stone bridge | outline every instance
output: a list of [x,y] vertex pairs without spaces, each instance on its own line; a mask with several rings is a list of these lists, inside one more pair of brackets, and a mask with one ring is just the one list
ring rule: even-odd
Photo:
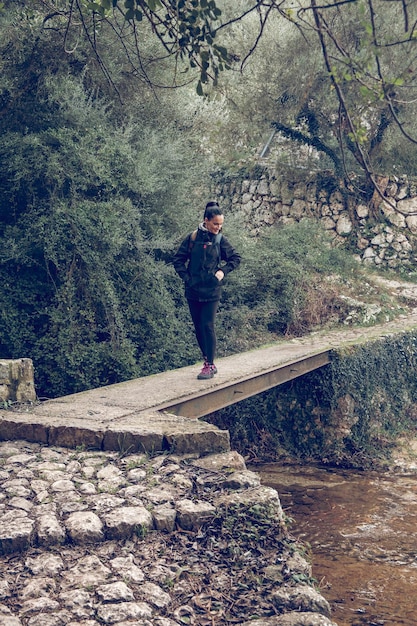
[[315,333],[296,339],[275,343],[269,346],[223,358],[217,361],[219,373],[215,378],[204,382],[196,378],[198,366],[190,366],[38,403],[23,404],[16,410],[0,410],[0,440],[21,440],[71,448],[87,448],[128,453],[166,451],[180,454],[195,453],[201,455],[230,451],[229,433],[199,418],[329,364],[335,349],[380,339],[393,334],[417,328],[417,309],[408,315],[386,324],[363,328],[345,329],[324,333]]

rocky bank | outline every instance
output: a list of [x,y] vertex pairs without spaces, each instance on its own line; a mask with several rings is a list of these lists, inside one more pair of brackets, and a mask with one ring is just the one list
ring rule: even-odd
[[243,458],[233,451],[199,458],[169,454],[154,456],[141,454],[121,455],[115,452],[73,450],[22,441],[0,442],[0,626],[93,626],[105,624],[120,626],[158,626],[248,624],[259,626],[332,626],[329,604],[315,588],[303,548],[289,534],[277,491],[261,485],[257,474],[247,470]]

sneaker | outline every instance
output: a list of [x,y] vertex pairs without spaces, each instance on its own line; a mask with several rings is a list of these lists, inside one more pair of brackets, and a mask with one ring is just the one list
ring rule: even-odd
[[210,366],[212,370],[213,374],[217,374],[218,371],[216,366],[214,365],[216,364],[211,364]]
[[197,379],[211,379],[214,375],[214,371],[213,366],[206,362],[205,362],[202,369],[200,373],[198,374]]

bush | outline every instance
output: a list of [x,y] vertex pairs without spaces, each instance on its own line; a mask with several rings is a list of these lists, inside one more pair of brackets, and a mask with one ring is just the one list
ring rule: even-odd
[[[327,235],[315,221],[306,219],[299,223],[271,228],[258,238],[248,238],[237,229],[233,230],[233,220],[226,225],[232,233],[231,239],[243,256],[241,267],[227,278],[227,284],[219,313],[220,350],[231,351],[242,350],[261,341],[266,342],[272,340],[277,336],[288,335],[300,335],[320,326],[337,321],[340,308],[339,294],[341,281],[354,280],[358,270],[357,264],[346,251],[333,247]],[[337,283],[327,280],[330,274],[339,276]]]
[[143,93],[139,119],[135,120],[141,94],[130,93],[132,109],[105,95],[99,77],[95,77],[81,44],[72,58],[54,41],[54,31],[37,30],[16,13],[16,27],[3,34],[9,62],[2,73],[0,86],[7,103],[0,121],[0,277],[3,287],[0,293],[0,357],[5,358],[31,357],[34,362],[37,391],[41,397],[52,397],[176,367],[193,354],[190,327],[181,323],[182,304],[178,307],[170,283],[173,273],[154,257],[154,248],[165,251],[183,222],[182,201],[204,172],[186,139],[177,132],[173,115],[165,117],[164,125],[154,122],[163,112],[155,113],[155,103]]

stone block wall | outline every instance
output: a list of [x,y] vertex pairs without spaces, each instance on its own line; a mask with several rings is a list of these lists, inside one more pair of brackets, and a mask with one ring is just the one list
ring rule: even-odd
[[0,360],[0,402],[6,403],[9,402],[33,402],[37,399],[34,385],[34,370],[32,360],[26,358],[11,360]]
[[417,260],[417,186],[405,178],[388,179],[380,177],[378,183],[383,196],[375,192],[368,203],[359,200],[353,192],[342,192],[338,189],[336,179],[320,174],[306,174],[290,181],[287,173],[281,177],[274,171],[264,169],[258,178],[227,175],[227,181],[219,181],[215,190],[216,195],[224,207],[231,205],[233,214],[239,216],[243,224],[254,236],[266,227],[276,224],[294,223],[306,217],[317,218],[336,242],[350,247],[361,262],[394,268],[414,265]]

